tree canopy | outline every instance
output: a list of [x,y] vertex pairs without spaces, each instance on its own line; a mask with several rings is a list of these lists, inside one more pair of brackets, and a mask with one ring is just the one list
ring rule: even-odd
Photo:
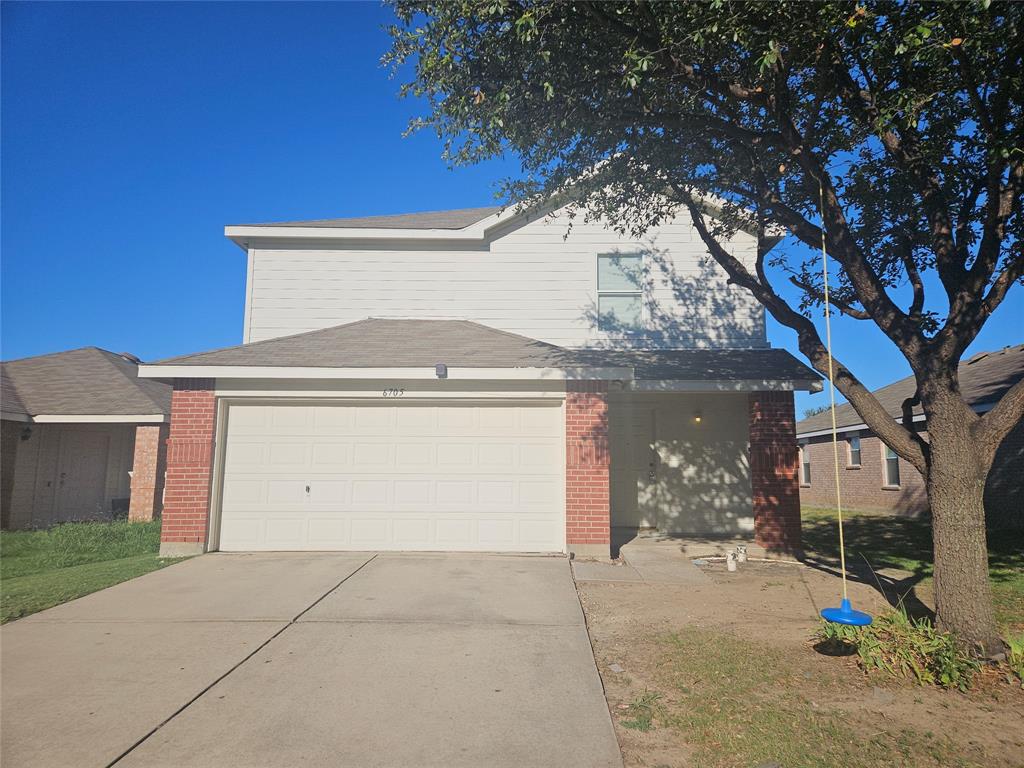
[[[820,372],[828,371],[823,344],[809,316],[823,301],[820,260],[822,243],[839,266],[830,300],[837,312],[874,324],[903,352],[915,373],[926,413],[942,391],[956,390],[956,370],[960,357],[1024,271],[1021,249],[1024,117],[1023,4],[976,2],[922,3],[894,2],[591,2],[512,0],[394,0],[398,18],[387,62],[414,69],[402,92],[426,99],[429,109],[411,127],[436,130],[452,163],[467,164],[511,151],[521,159],[525,174],[507,183],[509,199],[529,204],[562,195],[588,217],[599,217],[639,235],[685,205],[713,257],[735,283],[752,291],[777,320],[797,331],[800,348]],[[848,368],[835,361],[837,386],[893,448],[924,472],[929,445],[891,420]],[[721,243],[738,226],[787,231],[808,248],[799,256],[764,253],[752,271],[730,256]],[[1018,387],[1003,399],[996,416],[974,425],[982,442],[998,441],[1024,408],[1024,388]],[[770,277],[781,273],[802,291],[802,300],[790,305]]]

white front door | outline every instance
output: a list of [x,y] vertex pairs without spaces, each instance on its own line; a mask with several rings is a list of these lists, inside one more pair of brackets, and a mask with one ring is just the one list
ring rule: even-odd
[[561,403],[516,404],[473,402],[314,405],[308,403],[232,404],[228,411],[220,519],[220,549],[227,551],[280,550],[314,550],[563,551],[565,544],[564,499],[564,436]]

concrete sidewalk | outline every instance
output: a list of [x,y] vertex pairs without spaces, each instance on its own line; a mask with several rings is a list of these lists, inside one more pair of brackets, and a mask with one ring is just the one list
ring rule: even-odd
[[620,547],[620,558],[619,562],[597,561],[573,561],[573,576],[579,581],[599,581],[638,582],[656,584],[704,584],[708,578],[692,561],[694,556],[688,556],[685,549],[672,539],[646,535],[634,538]]
[[4,766],[481,766],[621,766],[621,759],[567,561],[560,558],[470,555],[294,554],[202,556],[8,625],[2,629],[2,761]]

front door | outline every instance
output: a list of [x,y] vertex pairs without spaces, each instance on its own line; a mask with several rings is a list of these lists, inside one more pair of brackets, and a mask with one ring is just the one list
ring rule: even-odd
[[655,449],[654,433],[656,414],[654,407],[629,399],[610,405],[611,501],[612,527],[636,528],[654,528],[658,526],[658,505],[656,501],[659,465],[659,458]]
[[99,432],[75,429],[71,430],[65,429],[60,436],[59,459],[57,469],[54,519],[61,521],[91,519],[102,516],[107,512],[105,508],[105,494],[107,463],[109,452],[109,435]]

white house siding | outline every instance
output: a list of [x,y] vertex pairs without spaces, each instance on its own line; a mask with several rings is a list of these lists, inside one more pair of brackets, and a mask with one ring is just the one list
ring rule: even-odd
[[[348,248],[326,243],[316,247],[289,242],[274,248],[263,246],[250,250],[245,342],[257,341],[374,317],[451,318],[466,319],[563,346],[706,347],[745,348],[766,346],[763,309],[743,290],[726,284],[724,273],[711,261],[687,217],[660,227],[642,242],[621,237],[597,224],[574,223],[570,232],[568,217],[561,215],[532,221],[490,242],[489,248],[475,245],[412,243],[408,245],[352,242]],[[632,253],[645,253],[645,301],[649,330],[645,336],[625,338],[598,331],[595,318],[597,299],[597,254],[613,252]],[[756,238],[740,232],[731,243],[732,252],[748,264],[756,257]]]
[[[130,495],[130,471],[132,467],[135,424],[25,424],[30,430],[28,439],[19,441],[16,452],[14,475],[10,501],[10,528],[43,527],[64,521],[109,518],[114,500],[127,500]],[[103,467],[97,476],[88,471],[75,472],[68,462],[84,459],[80,451],[76,458],[69,455],[81,446],[88,446],[81,469],[86,470],[90,467]],[[69,478],[77,478],[77,486],[68,486]],[[61,486],[61,472],[65,473],[65,487]],[[62,454],[62,440],[65,448]]]

